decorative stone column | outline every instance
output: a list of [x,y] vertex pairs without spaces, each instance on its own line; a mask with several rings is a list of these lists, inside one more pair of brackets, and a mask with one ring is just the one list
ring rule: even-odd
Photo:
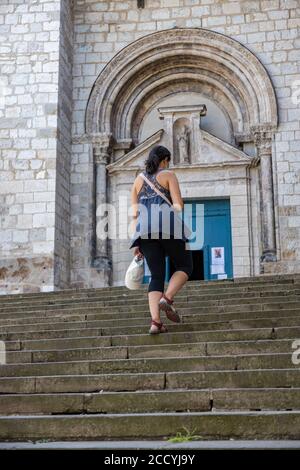
[[257,157],[260,161],[260,187],[261,207],[262,251],[261,261],[270,262],[276,261],[276,248],[275,225],[274,202],[273,184],[272,163],[272,138],[275,131],[271,128],[253,128],[254,139],[257,151]]
[[112,263],[109,255],[108,238],[102,239],[97,236],[97,226],[106,216],[106,212],[101,211],[102,215],[99,212],[99,206],[108,202],[107,181],[107,173],[106,166],[110,161],[110,135],[100,135],[98,136],[93,136],[92,142],[93,148],[94,180],[94,195],[95,203],[93,227],[94,235],[93,258],[93,265],[98,271],[103,273],[104,281],[107,286],[110,285],[110,281],[112,268]]

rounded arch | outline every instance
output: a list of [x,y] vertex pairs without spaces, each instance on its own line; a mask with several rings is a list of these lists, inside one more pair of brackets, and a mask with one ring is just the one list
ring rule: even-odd
[[[223,86],[218,81],[219,85],[217,88],[212,83],[214,79],[210,77],[197,76],[185,73],[181,78],[179,74],[174,74],[171,80],[167,80],[167,84],[163,79],[161,84],[153,91],[145,92],[141,98],[137,107],[131,110],[132,117],[128,116],[131,122],[131,137],[136,145],[139,141],[139,136],[143,122],[147,115],[151,112],[153,108],[157,107],[162,100],[174,94],[181,93],[198,93],[205,97],[215,100],[221,110],[226,118],[227,124],[232,131],[232,133],[243,132],[243,122],[248,118],[245,114],[247,110],[243,110],[243,106],[236,106],[240,98],[234,99],[229,85],[226,95],[222,92]],[[185,83],[181,80],[185,78]]]
[[195,90],[197,81],[229,112],[234,134],[250,134],[252,126],[269,125],[276,128],[278,122],[276,97],[269,75],[264,67],[255,55],[239,42],[220,33],[200,28],[175,28],[170,30],[164,30],[144,36],[125,47],[109,62],[97,78],[91,91],[86,111],[85,128],[87,134],[102,133],[111,133],[115,140],[137,138],[137,129],[146,112],[146,106],[155,103],[159,96],[167,96],[173,84],[175,88],[180,89],[180,84],[187,90]]

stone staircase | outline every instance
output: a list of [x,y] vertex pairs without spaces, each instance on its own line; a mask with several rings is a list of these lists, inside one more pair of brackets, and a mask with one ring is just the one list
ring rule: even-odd
[[5,341],[7,353],[7,365],[0,365],[0,441],[76,441],[117,440],[166,440],[179,434],[192,436],[197,440],[257,439],[300,439],[300,366],[292,363],[292,342],[300,337],[300,274],[241,278],[234,280],[188,282],[175,299],[182,318],[182,324],[172,324],[167,321],[169,333],[153,336],[148,335],[150,320],[148,308],[146,287],[138,291],[129,291],[123,287],[83,290],[73,290],[51,293],[2,296],[0,300],[0,340]]

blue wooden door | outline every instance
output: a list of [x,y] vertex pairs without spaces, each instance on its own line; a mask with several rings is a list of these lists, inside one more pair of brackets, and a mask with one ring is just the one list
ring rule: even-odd
[[194,204],[200,203],[204,205],[204,242],[203,246],[204,272],[204,279],[208,280],[213,279],[233,278],[232,249],[231,225],[230,206],[230,199],[221,199],[219,200],[209,200],[195,201]]
[[[200,200],[186,201],[184,210],[185,214],[184,218],[185,222],[195,234],[189,245],[191,250],[196,251],[203,250],[203,263],[204,279],[208,280],[229,278],[233,278],[232,249],[231,222],[230,209],[230,199],[224,199],[214,200]],[[166,256],[166,275],[165,280],[168,281],[170,277],[170,260]],[[145,273],[143,282],[148,283],[150,279],[150,273],[145,262]]]

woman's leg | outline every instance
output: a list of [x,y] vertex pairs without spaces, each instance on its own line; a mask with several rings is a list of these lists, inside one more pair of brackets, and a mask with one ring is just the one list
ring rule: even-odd
[[153,320],[159,323],[161,322],[160,318],[159,301],[161,297],[164,290],[165,268],[165,253],[163,248],[158,240],[152,239],[141,239],[140,250],[145,257],[151,274],[151,280],[148,289],[148,293],[149,307],[152,319]]
[[164,242],[165,251],[169,256],[175,266],[176,270],[171,277],[165,294],[168,299],[172,300],[175,295],[184,285],[187,281],[193,270],[193,265],[192,254],[190,250],[185,250],[185,241],[178,239],[165,239]]
[[162,295],[162,292],[158,291],[152,291],[148,293],[148,295],[149,307],[151,315],[152,320],[157,321],[155,322],[161,323],[160,315],[159,302],[160,299]]
[[184,271],[175,271],[171,277],[165,294],[168,299],[173,300],[173,299],[176,294],[184,285],[187,281],[189,277]]

